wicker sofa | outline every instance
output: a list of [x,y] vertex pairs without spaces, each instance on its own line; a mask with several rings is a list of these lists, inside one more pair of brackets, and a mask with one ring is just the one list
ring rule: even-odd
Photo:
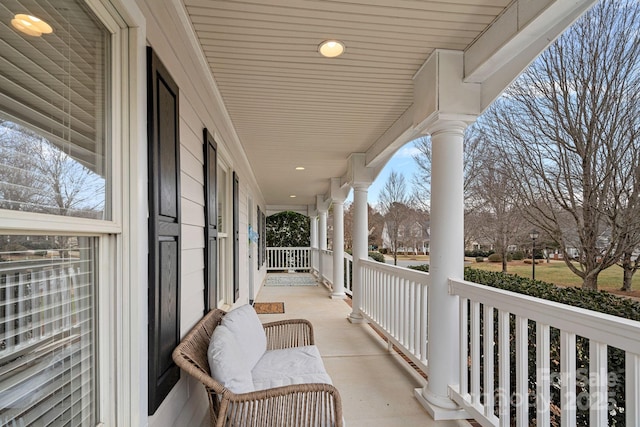
[[[279,386],[245,392],[234,392],[218,380],[214,379],[211,374],[208,353],[212,344],[212,336],[226,314],[223,310],[212,310],[194,326],[173,352],[173,359],[180,368],[203,384],[208,394],[210,421],[211,426],[283,426],[336,426],[341,427],[343,423],[341,398],[337,389],[329,383],[302,383]],[[284,349],[314,349],[313,329],[310,322],[302,319],[279,321],[263,324],[264,332],[266,336],[266,354],[279,356]],[[243,344],[254,345],[246,340]],[[268,369],[273,375],[273,366]],[[299,365],[306,365],[304,361]]]

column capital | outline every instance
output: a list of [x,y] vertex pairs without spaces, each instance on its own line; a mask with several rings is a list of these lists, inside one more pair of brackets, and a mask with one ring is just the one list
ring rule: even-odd
[[415,130],[419,133],[434,133],[434,127],[439,129],[441,121],[466,123],[464,127],[470,123],[474,122],[481,112],[482,84],[464,81],[464,52],[460,51],[441,49],[436,48],[413,78],[414,84],[414,96],[413,123]]
[[330,198],[333,204],[339,203],[342,204],[348,196],[351,187],[347,184],[343,184],[341,178],[331,178],[331,183]]
[[346,181],[354,188],[368,188],[375,179],[376,173],[376,169],[366,166],[366,153],[352,153],[348,160],[348,167]]
[[316,198],[316,206],[318,213],[327,213],[330,207],[332,199],[330,198],[325,199],[323,195],[317,195]]
[[470,118],[446,114],[443,114],[436,112],[425,125],[424,131],[432,136],[443,134],[464,135],[466,128],[473,122]]

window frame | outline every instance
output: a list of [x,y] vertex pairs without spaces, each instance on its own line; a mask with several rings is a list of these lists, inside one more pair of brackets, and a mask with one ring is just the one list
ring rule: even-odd
[[[217,308],[231,308],[234,302],[233,297],[234,291],[233,287],[234,267],[233,261],[234,257],[233,210],[233,169],[225,157],[219,145],[218,152],[218,160],[217,167],[218,173],[222,172],[224,175],[224,182],[218,178],[217,183],[217,196],[218,204],[222,203],[222,209],[218,208],[218,215],[222,215],[222,225],[218,231],[218,268],[217,299]],[[224,197],[221,197],[221,189],[224,189]]]
[[[110,59],[107,70],[110,80],[107,93],[111,99],[105,110],[108,118],[105,137],[108,143],[104,151],[110,155],[108,167],[110,181],[107,187],[111,215],[109,220],[82,218],[0,209],[0,234],[15,235],[60,235],[92,237],[96,239],[97,254],[96,264],[104,267],[98,269],[94,293],[95,339],[95,401],[97,425],[126,425],[141,419],[140,414],[146,413],[146,401],[140,409],[138,378],[131,378],[126,372],[134,372],[139,361],[131,360],[131,354],[135,354],[134,341],[147,338],[144,334],[131,329],[136,327],[132,313],[138,312],[136,290],[126,288],[123,282],[130,278],[146,277],[146,256],[141,257],[140,253],[146,253],[146,247],[132,226],[145,217],[146,205],[137,204],[138,200],[146,200],[146,190],[138,190],[135,180],[131,180],[129,169],[138,170],[146,163],[146,147],[134,149],[132,142],[146,135],[146,128],[138,126],[144,116],[144,88],[131,91],[129,81],[140,82],[146,66],[144,47],[145,42],[144,18],[137,6],[118,3],[117,8],[107,0],[82,0],[110,34]],[[125,248],[129,249],[137,260],[124,258]],[[113,381],[111,372],[119,372],[117,381]],[[125,301],[130,313],[122,308]]]

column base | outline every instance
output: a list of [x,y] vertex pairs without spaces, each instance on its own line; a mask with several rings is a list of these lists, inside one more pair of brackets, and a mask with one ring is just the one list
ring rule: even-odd
[[366,319],[359,313],[352,312],[347,318],[347,319],[350,323],[357,324],[368,323],[370,322]]
[[332,299],[336,299],[343,300],[346,298],[346,294],[344,293],[334,293],[330,295],[331,300]]
[[448,398],[434,395],[426,388],[418,388],[414,389],[414,396],[430,415],[434,421],[445,420],[459,420],[472,418],[466,411],[462,409],[454,402]]

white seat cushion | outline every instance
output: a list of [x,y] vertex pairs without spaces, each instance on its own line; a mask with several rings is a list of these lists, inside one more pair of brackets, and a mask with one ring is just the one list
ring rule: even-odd
[[249,305],[244,305],[234,309],[229,312],[222,318],[221,325],[226,327],[235,337],[241,352],[249,364],[249,370],[251,370],[265,353],[267,341],[264,329],[253,307]]
[[212,377],[234,393],[244,393],[254,391],[251,370],[251,366],[241,349],[233,333],[223,325],[219,325],[215,329],[212,335],[208,349],[208,358]]
[[261,390],[276,387],[294,384],[319,383],[331,384],[331,380],[325,369],[319,352],[316,345],[266,351],[252,371],[253,382],[255,390]]

